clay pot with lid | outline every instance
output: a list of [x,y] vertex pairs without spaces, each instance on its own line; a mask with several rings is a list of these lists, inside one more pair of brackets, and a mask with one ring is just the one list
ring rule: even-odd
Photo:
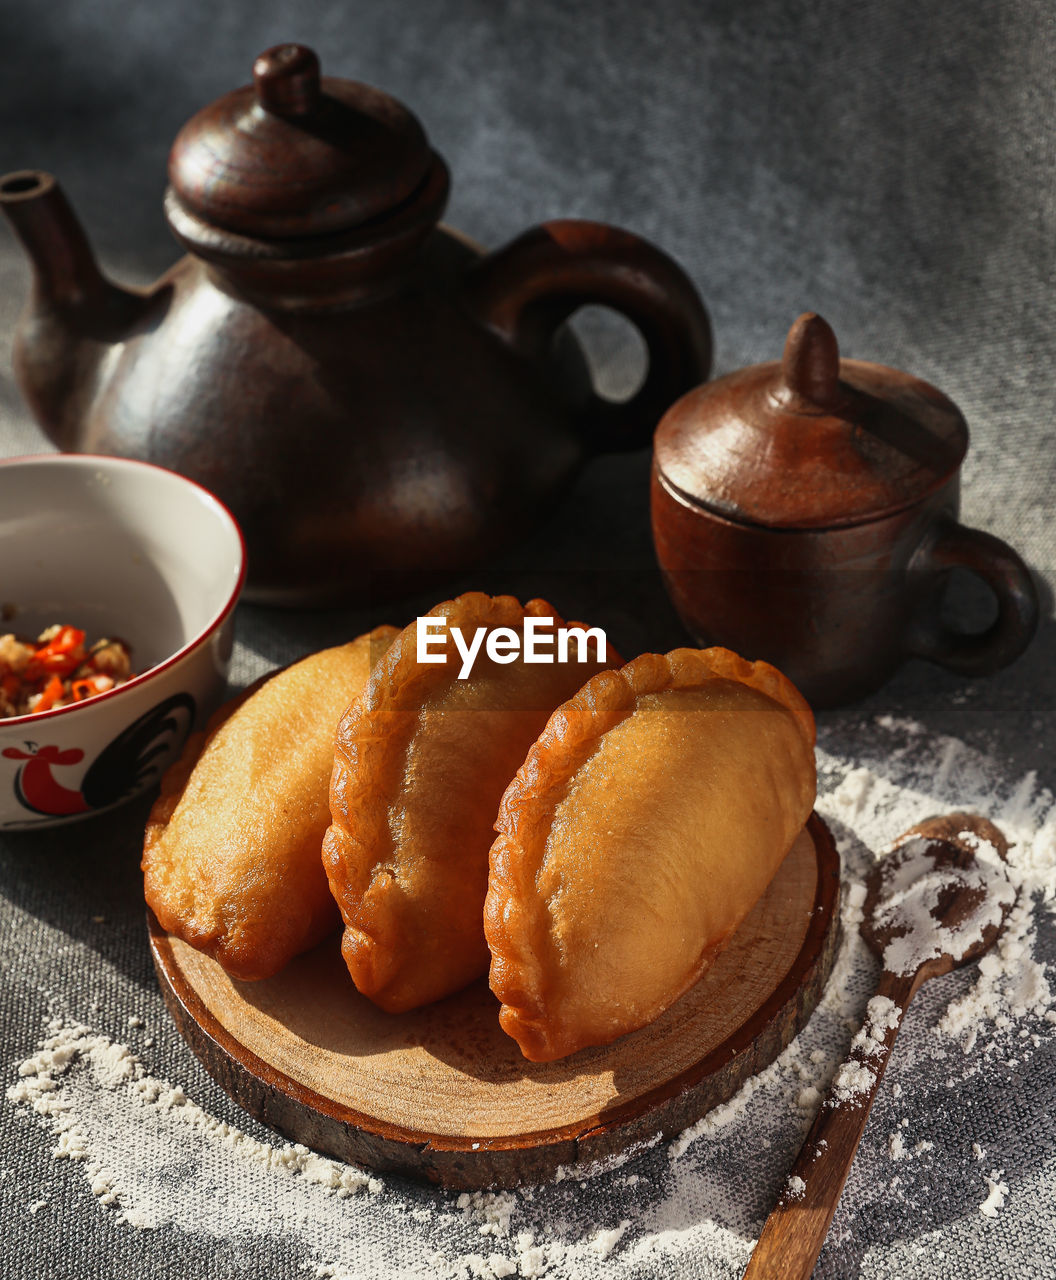
[[[140,458],[180,472],[207,486],[229,505],[247,535],[250,598],[282,604],[321,604],[400,590],[414,574],[460,570],[528,532],[592,452],[644,447],[664,408],[708,373],[712,341],[706,312],[691,282],[669,257],[632,233],[589,221],[558,221],[535,227],[486,257],[438,221],[448,195],[449,173],[414,116],[391,97],[355,82],[321,77],[316,56],[303,46],[285,44],[256,59],[253,84],[224,96],[184,125],[172,148],[165,210],[171,229],[189,254],[143,294],[121,288],[100,274],[84,234],[53,177],[27,170],[0,179],[0,202],[36,267],[34,289],[16,343],[16,373],[29,404],[47,434],[63,449]],[[641,330],[650,356],[645,382],[629,402],[615,405],[596,395],[582,354],[562,322],[587,303],[613,307]]]
[[[1038,602],[1030,573],[1017,554],[999,539],[959,524],[959,469],[969,443],[966,422],[954,403],[934,387],[906,373],[870,362],[840,359],[835,336],[823,318],[807,313],[795,321],[781,361],[744,368],[688,393],[667,412],[654,437],[652,520],[656,552],[672,602],[699,644],[724,644],[753,659],[768,659],[793,679],[817,708],[850,702],[876,689],[909,657],[922,657],[964,675],[988,674],[1012,662],[1029,643],[1037,624]],[[983,578],[997,602],[997,619],[981,634],[962,634],[944,621],[941,605],[948,572],[958,566]]]

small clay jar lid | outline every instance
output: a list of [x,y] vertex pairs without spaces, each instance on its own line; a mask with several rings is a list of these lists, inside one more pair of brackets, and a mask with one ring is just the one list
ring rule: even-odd
[[847,526],[895,513],[919,502],[948,482],[959,467],[969,443],[966,422],[955,404],[934,387],[906,373],[874,363],[840,358],[834,331],[820,316],[806,312],[792,325],[781,361],[751,366],[701,386],[684,396],[663,416],[654,440],[654,464],[666,486],[686,501],[733,521],[776,528],[811,529]]
[[230,92],[192,117],[175,138],[169,161],[171,191],[183,209],[211,226],[260,240],[329,235],[357,228],[388,213],[411,197],[437,161],[419,121],[398,101],[377,89],[345,79],[321,78],[318,57],[306,46],[285,43],[263,52],[253,64],[253,84]]

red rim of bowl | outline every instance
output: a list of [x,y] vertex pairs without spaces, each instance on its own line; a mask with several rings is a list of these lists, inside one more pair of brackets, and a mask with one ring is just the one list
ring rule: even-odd
[[178,473],[153,463],[107,455],[85,454],[44,453],[0,458],[0,468],[28,463],[118,466],[159,472],[198,491],[217,507],[230,522],[238,541],[240,556],[238,576],[232,592],[222,607],[194,637],[169,657],[131,678],[124,684],[76,703],[53,709],[0,719],[0,729],[27,724],[37,724],[78,711],[85,707],[99,705],[145,683],[177,663],[207,641],[233,610],[241,593],[247,570],[247,557],[245,541],[239,524],[226,505],[206,487]]

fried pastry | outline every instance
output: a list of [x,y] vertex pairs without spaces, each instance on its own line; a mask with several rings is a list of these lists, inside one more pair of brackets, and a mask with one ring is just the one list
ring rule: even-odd
[[481,649],[468,677],[461,680],[462,658],[450,641],[456,627],[466,640],[483,627],[489,636],[502,627],[523,638],[527,618],[557,617],[551,606],[538,599],[523,606],[512,597],[471,593],[437,606],[427,617],[446,620],[444,663],[418,662],[416,625],[406,628],[377,667],[360,699],[351,706],[339,726],[331,795],[333,823],[323,843],[323,859],[345,923],[342,953],[357,988],[386,1011],[401,1012],[435,1000],[459,989],[487,971],[490,957],[483,930],[483,907],[495,818],[502,793],[555,708],[607,664],[598,660],[557,662],[494,661]]
[[219,711],[204,734],[193,735],[179,761],[167,773],[147,824],[142,862],[146,899],[163,927],[214,958],[232,975],[245,980],[273,976],[295,955],[317,943],[340,922],[319,854],[329,819],[328,796],[335,730],[343,711],[365,684],[372,664],[398,633],[394,627],[382,627],[347,644],[317,653],[272,676],[250,693]]
[[502,1003],[500,1023],[530,1061],[550,1061],[587,1046],[605,1044],[652,1021],[697,981],[764,891],[811,812],[815,796],[814,723],[809,707],[791,683],[766,662],[748,663],[725,649],[643,654],[618,671],[599,674],[553,715],[502,799],[491,856],[484,925],[492,954],[490,985]]

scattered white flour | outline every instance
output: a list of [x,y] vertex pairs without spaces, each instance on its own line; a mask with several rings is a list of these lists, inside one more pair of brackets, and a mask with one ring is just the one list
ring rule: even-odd
[[876,995],[869,1000],[862,1025],[851,1041],[849,1057],[838,1067],[832,1080],[830,1095],[826,1102],[828,1106],[848,1105],[854,1107],[865,1105],[868,1101],[876,1083],[881,1063],[876,1068],[863,1060],[870,1058],[881,1059],[884,1055],[887,1032],[899,1028],[903,1012],[888,996]]
[[851,1050],[865,1057],[879,1057],[884,1051],[886,1035],[888,1031],[897,1029],[902,1019],[903,1011],[888,996],[876,995],[871,998],[867,1004],[865,1021],[851,1043]]
[[[932,736],[918,723],[886,717],[864,723],[847,715],[822,728],[819,743],[819,811],[831,823],[843,860],[842,945],[820,1005],[798,1039],[734,1096],[657,1152],[649,1142],[598,1169],[569,1169],[550,1185],[522,1191],[460,1194],[411,1188],[399,1179],[370,1176],[273,1137],[263,1142],[211,1115],[174,1084],[152,1075],[144,1056],[153,1040],[137,1030],[136,1053],[65,1016],[48,1027],[38,1052],[21,1064],[7,1096],[26,1124],[43,1124],[51,1134],[56,1173],[26,1201],[28,1215],[56,1214],[73,1193],[67,1170],[78,1169],[119,1232],[173,1225],[183,1232],[224,1241],[270,1237],[300,1258],[306,1273],[328,1280],[503,1280],[511,1276],[569,1280],[634,1277],[661,1271],[713,1280],[735,1280],[744,1270],[762,1222],[788,1182],[788,1171],[831,1083],[859,1094],[900,1011],[875,995],[879,966],[859,936],[866,872],[898,834],[929,816],[959,810],[979,812],[998,824],[1012,843],[1008,874],[1019,895],[1000,943],[977,968],[925,984],[908,1012],[876,1103],[882,1122],[866,1131],[826,1248],[851,1248],[866,1223],[907,1220],[909,1235],[939,1249],[925,1229],[936,1186],[961,1188],[960,1203],[990,1219],[1007,1204],[1003,1170],[993,1170],[979,1205],[979,1160],[1005,1163],[1001,1145],[1012,1141],[1000,1123],[968,1106],[976,1075],[1017,1070],[1056,1040],[1056,1010],[1046,970],[1037,955],[1037,928],[1056,908],[1056,815],[1051,794],[1032,776],[1006,778],[1003,764],[962,741]],[[930,1275],[928,1261],[889,1236],[893,1272],[872,1260],[869,1276]],[[920,1128],[941,1112],[942,1132]],[[85,964],[107,963],[86,946]]]
[[608,1258],[617,1244],[623,1237],[631,1224],[630,1219],[623,1219],[617,1227],[610,1230],[601,1230],[594,1237],[590,1243],[590,1248],[601,1258]]
[[[148,1229],[171,1223],[183,1229],[231,1239],[252,1230],[301,1240],[315,1275],[341,1280],[353,1277],[471,1276],[481,1280],[549,1274],[555,1264],[575,1266],[577,1276],[599,1276],[631,1225],[629,1216],[566,1241],[539,1240],[533,1230],[512,1229],[526,1196],[507,1192],[437,1193],[435,1204],[421,1218],[433,1249],[406,1230],[399,1180],[388,1182],[294,1144],[261,1142],[211,1116],[187,1097],[182,1088],[151,1076],[131,1050],[81,1025],[53,1020],[37,1054],[20,1064],[17,1081],[7,1088],[7,1100],[45,1119],[55,1139],[53,1158],[79,1164],[98,1203],[113,1209],[120,1224]],[[378,1253],[378,1224],[388,1222],[388,1255]],[[491,1239],[496,1247],[478,1253],[481,1238]],[[27,1208],[34,1215],[48,1204],[42,1199]],[[460,1241],[463,1249],[452,1254],[450,1242]]]
[[877,1080],[878,1070],[862,1060],[871,1057],[880,1058],[884,1054],[886,1032],[898,1028],[903,1011],[886,996],[876,995],[867,1004],[865,1021],[850,1043],[851,1056],[839,1066],[833,1078],[830,1096],[826,1104],[832,1106],[842,1105],[861,1106],[867,1102]]
[[[994,861],[982,861],[982,843],[968,830],[959,837],[977,845],[978,864],[968,868],[937,866],[928,852],[933,842],[921,837],[906,842],[881,860],[881,903],[874,914],[878,931],[893,934],[883,953],[883,967],[893,974],[911,976],[926,962],[947,953],[957,957],[982,940],[985,930],[1001,924],[1003,913],[1014,903],[1017,893],[993,851]],[[956,887],[962,900],[972,905],[956,925],[937,926],[934,914],[949,887]]]
[[860,1105],[865,1101],[876,1082],[876,1073],[868,1066],[851,1059],[840,1065],[832,1082],[832,1094],[834,1103]]
[[980,1212],[987,1217],[996,1217],[1005,1204],[1005,1198],[1009,1191],[1008,1184],[1002,1180],[1004,1175],[1004,1170],[992,1170],[990,1177],[986,1178],[988,1189],[988,1194],[985,1200],[979,1206]]
[[[208,1115],[188,1100],[181,1088],[149,1077],[128,1047],[94,1034],[86,1026],[52,1021],[38,1054],[20,1064],[17,1082],[8,1087],[7,1098],[46,1117],[57,1139],[53,1157],[82,1162],[93,1193],[105,1204],[119,1206],[122,1219],[138,1226],[156,1226],[161,1219],[124,1196],[123,1178],[128,1158],[111,1158],[99,1126],[129,1110],[165,1123],[154,1129],[178,1127],[185,1142],[200,1143],[212,1151],[232,1153],[240,1163],[282,1171],[342,1196],[381,1189],[381,1183],[357,1169],[326,1159],[299,1145],[274,1146],[256,1141]],[[97,1103],[93,1114],[83,1114],[76,1104],[84,1086],[91,1088]],[[130,1143],[144,1136],[138,1127],[130,1133]],[[107,1096],[113,1100],[109,1106],[100,1105]]]

